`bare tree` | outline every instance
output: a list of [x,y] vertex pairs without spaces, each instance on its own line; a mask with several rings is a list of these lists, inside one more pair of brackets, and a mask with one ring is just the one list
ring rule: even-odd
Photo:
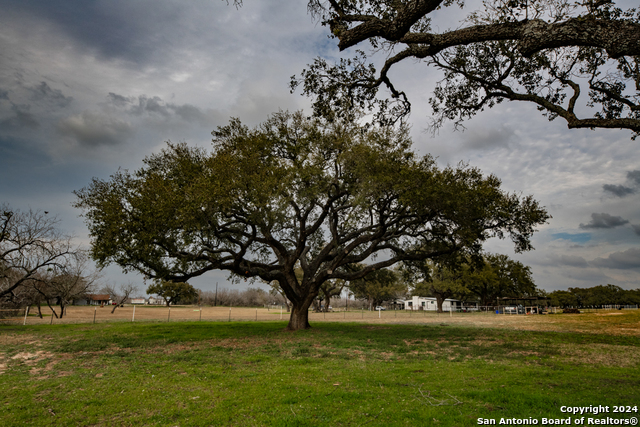
[[60,306],[60,319],[64,316],[66,306],[76,299],[85,298],[95,290],[97,280],[101,277],[97,271],[90,271],[89,266],[89,258],[85,252],[77,252],[74,256],[68,259],[66,264],[56,266],[49,268],[46,275],[42,275],[32,280],[33,286],[36,291],[41,294],[55,317],[59,317],[51,304],[57,302]]
[[113,306],[111,313],[113,314],[117,308],[129,300],[131,296],[139,291],[138,287],[130,282],[125,284],[121,284],[117,289],[115,285],[110,284],[103,287],[102,289],[105,293],[109,294],[115,303]]
[[78,250],[72,245],[71,237],[62,233],[57,227],[59,220],[54,216],[49,216],[47,212],[35,211],[21,212],[10,208],[6,203],[0,206],[0,300],[11,301],[18,297],[18,290],[26,285],[40,274],[44,274],[53,270],[61,271]]

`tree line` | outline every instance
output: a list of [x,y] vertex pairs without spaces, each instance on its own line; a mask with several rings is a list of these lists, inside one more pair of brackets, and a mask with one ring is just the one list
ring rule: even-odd
[[640,289],[626,290],[616,285],[608,284],[585,288],[571,287],[566,290],[558,290],[548,293],[551,305],[562,307],[591,308],[590,307],[596,308],[608,305],[640,305]]

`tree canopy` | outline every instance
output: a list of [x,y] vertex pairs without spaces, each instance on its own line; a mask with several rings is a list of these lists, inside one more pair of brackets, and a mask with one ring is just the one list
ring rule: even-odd
[[[531,250],[530,238],[536,227],[550,217],[532,197],[502,192],[497,176],[484,176],[478,169],[463,165],[439,169],[431,156],[418,157],[412,150],[406,127],[372,127],[365,129],[352,122],[328,122],[304,117],[302,113],[280,112],[252,130],[236,119],[213,132],[213,151],[189,147],[185,144],[170,144],[160,153],[144,159],[145,166],[133,173],[121,169],[107,180],[94,179],[88,187],[78,191],[75,205],[83,210],[92,241],[91,254],[100,266],[115,263],[127,271],[136,271],[152,279],[181,282],[215,269],[224,270],[238,277],[277,281],[292,305],[289,329],[308,328],[308,310],[324,282],[336,279],[352,281],[404,260],[421,260],[456,252],[477,253],[489,237],[511,237],[517,251]],[[296,265],[302,269],[302,279],[295,276]],[[358,269],[348,268],[360,263],[365,267]]]
[[[456,0],[309,0],[309,9],[331,32],[341,50],[357,46],[387,55],[379,70],[369,60],[370,55],[359,49],[351,57],[333,64],[320,57],[291,82],[292,90],[301,84],[303,93],[314,97],[313,106],[316,114],[323,116],[348,115],[353,107],[373,109],[381,121],[399,121],[410,112],[411,103],[401,83],[392,79],[391,69],[399,63],[417,60],[442,71],[445,77],[437,84],[430,99],[434,130],[449,119],[457,125],[481,111],[505,100],[531,102],[551,120],[561,116],[570,128],[619,128],[632,130],[634,139],[640,131],[640,9],[621,10],[613,0],[484,0],[478,10],[471,10],[457,29],[438,31],[440,25],[433,14],[455,13],[453,6],[469,9],[478,3]],[[388,89],[390,97],[378,96],[380,87]]]
[[530,267],[526,266],[520,262],[511,259],[507,256],[502,254],[486,254],[482,264],[478,265],[471,264],[464,267],[462,277],[467,293],[473,295],[479,299],[482,305],[493,305],[497,298],[512,297],[512,298],[537,296],[539,292],[533,280]]
[[165,300],[167,307],[179,301],[183,300],[187,301],[192,300],[198,296],[197,290],[189,284],[184,282],[176,282],[170,281],[158,280],[149,286],[146,292],[149,294],[155,294],[161,297]]
[[401,279],[400,275],[396,271],[386,268],[371,272],[365,276],[349,283],[349,289],[353,294],[355,299],[365,299],[369,302],[371,307],[379,306],[385,302],[394,300],[404,297],[407,291],[407,285]]

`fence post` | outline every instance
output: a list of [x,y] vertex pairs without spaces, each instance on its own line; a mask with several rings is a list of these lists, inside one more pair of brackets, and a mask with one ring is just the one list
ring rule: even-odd
[[202,310],[200,305],[199,307],[199,321],[201,321],[202,314]]
[[168,323],[170,320],[170,305],[168,308]]
[[25,314],[23,324],[23,326],[26,325],[26,320],[27,316],[30,306],[27,306],[25,310]]
[[257,316],[258,310],[256,307],[256,314],[255,321],[257,321]]
[[282,314],[283,308],[281,304],[281,307],[280,320],[282,320]]
[[94,311],[93,324],[95,324],[97,310],[97,306],[95,306],[94,309]]
[[135,311],[136,307],[134,304],[133,308],[132,321],[133,322],[134,322],[135,316]]
[[229,320],[228,320],[230,323],[231,313],[231,306],[229,309]]

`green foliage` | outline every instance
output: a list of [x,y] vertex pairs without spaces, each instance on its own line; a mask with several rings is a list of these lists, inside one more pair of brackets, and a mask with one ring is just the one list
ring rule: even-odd
[[626,290],[614,285],[609,284],[607,285],[600,285],[589,288],[569,288],[568,291],[559,290],[549,293],[552,305],[563,307],[599,307],[605,305],[631,305],[640,304],[640,289],[630,290]]
[[467,269],[463,278],[465,286],[469,293],[480,299],[482,305],[493,305],[493,302],[499,297],[523,297],[538,296],[538,291],[532,277],[530,268],[517,261],[512,260],[505,255],[497,254],[489,254],[485,256],[485,262],[479,266],[473,266]]
[[356,299],[364,299],[370,301],[372,306],[378,306],[385,302],[404,297],[407,291],[407,285],[402,281],[400,276],[396,271],[389,269],[382,269],[370,273],[359,279],[349,283],[349,289],[353,294]]
[[177,301],[189,302],[198,296],[198,292],[194,287],[187,283],[181,282],[164,281],[160,280],[150,285],[147,289],[147,294],[155,294],[164,298],[168,306],[172,303],[179,302]]

